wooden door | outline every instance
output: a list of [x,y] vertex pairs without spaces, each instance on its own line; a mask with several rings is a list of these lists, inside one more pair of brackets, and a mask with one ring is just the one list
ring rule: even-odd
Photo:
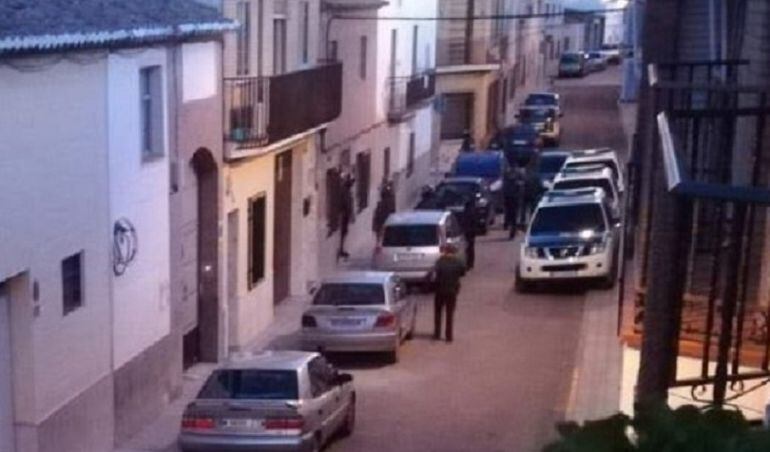
[[287,297],[290,292],[291,243],[292,203],[292,150],[276,155],[275,172],[274,229],[273,252],[274,287],[274,303],[278,303]]

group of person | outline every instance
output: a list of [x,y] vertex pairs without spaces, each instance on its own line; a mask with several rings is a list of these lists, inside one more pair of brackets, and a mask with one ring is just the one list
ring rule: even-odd
[[509,239],[514,240],[517,230],[525,228],[542,195],[546,190],[538,174],[532,167],[533,163],[530,159],[524,160],[517,159],[509,169],[507,174],[503,181],[504,223],[503,228],[509,231]]

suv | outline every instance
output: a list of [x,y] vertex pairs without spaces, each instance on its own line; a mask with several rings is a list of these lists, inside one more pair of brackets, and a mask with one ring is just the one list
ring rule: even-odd
[[559,94],[546,92],[536,92],[528,95],[523,104],[528,107],[544,107],[554,109],[558,117],[562,117],[563,113],[560,107],[560,99]]
[[618,190],[621,194],[625,191],[625,187],[620,163],[615,151],[609,148],[598,148],[593,149],[574,151],[564,164],[564,168],[575,168],[595,165],[599,164],[609,167],[615,178]]
[[464,263],[466,258],[466,241],[462,230],[454,214],[447,211],[429,211],[410,211],[391,214],[386,221],[381,240],[375,252],[374,265],[377,270],[393,272],[405,282],[420,283],[431,283],[433,279],[433,272],[436,262],[440,256],[440,247],[444,245],[453,245],[458,251],[458,256]]
[[612,217],[615,221],[620,218],[621,210],[621,206],[620,195],[612,171],[606,166],[599,164],[581,167],[566,168],[557,175],[551,188],[554,190],[566,190],[595,187],[603,189],[609,200],[610,205],[612,206]]
[[538,133],[545,145],[558,146],[560,139],[560,125],[558,119],[558,114],[556,109],[552,107],[540,106],[526,106],[521,108],[516,116],[520,124],[524,124],[531,125]]
[[611,208],[608,198],[602,189],[597,188],[577,189],[579,190],[551,191],[545,194],[535,210],[526,235],[521,245],[519,262],[516,271],[516,289],[520,292],[527,292],[534,283],[546,281],[559,281],[579,279],[597,279],[602,281],[604,287],[613,288],[616,278],[618,243],[620,239],[619,225],[612,221]]
[[583,52],[568,52],[562,54],[559,61],[558,71],[558,75],[560,78],[569,77],[583,77],[586,72],[586,65],[587,55]]
[[494,198],[487,183],[482,178],[474,177],[450,177],[445,179],[435,187],[430,187],[424,191],[423,197],[414,210],[448,210],[459,215],[463,214],[467,202],[475,199],[475,217],[477,221],[475,232],[482,235],[487,233],[490,225],[493,224],[495,212]]

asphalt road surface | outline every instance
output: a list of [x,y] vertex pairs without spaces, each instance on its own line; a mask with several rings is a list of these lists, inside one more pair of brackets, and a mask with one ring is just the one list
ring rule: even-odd
[[[334,356],[340,366],[354,374],[358,395],[358,414],[356,430],[351,437],[334,442],[326,449],[331,452],[358,451],[491,451],[537,451],[556,437],[554,424],[563,419],[578,351],[583,307],[590,302],[593,292],[582,287],[564,287],[545,293],[519,295],[513,291],[513,277],[518,241],[508,241],[500,230],[495,230],[477,242],[477,266],[464,280],[457,307],[454,343],[432,342],[432,299],[421,294],[418,332],[414,340],[405,344],[398,365],[387,365],[380,356]],[[572,148],[608,146],[623,149],[625,144],[616,103],[619,87],[619,70],[612,70],[564,83],[557,81],[556,90],[561,93],[564,111],[562,148]]]

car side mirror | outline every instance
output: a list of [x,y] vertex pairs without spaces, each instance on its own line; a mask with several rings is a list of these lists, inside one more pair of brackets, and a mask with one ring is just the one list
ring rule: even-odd
[[337,385],[341,385],[349,383],[353,381],[353,377],[351,374],[345,373],[338,373],[335,378],[335,382]]

